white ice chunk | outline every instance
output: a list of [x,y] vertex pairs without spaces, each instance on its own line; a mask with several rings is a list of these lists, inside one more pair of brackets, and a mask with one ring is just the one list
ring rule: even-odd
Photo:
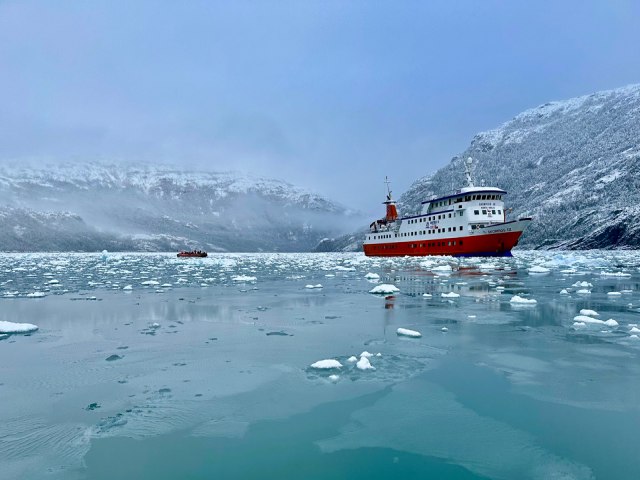
[[32,332],[38,330],[38,326],[32,324],[26,323],[17,323],[5,321],[0,321],[0,334],[25,333]]
[[621,292],[613,291],[611,292],[607,292],[607,295],[610,296],[618,296],[622,295]]
[[159,285],[160,283],[160,282],[153,280],[148,280],[141,283],[143,285]]
[[537,300],[524,298],[517,295],[515,295],[510,299],[510,303],[519,304],[525,304],[532,305],[537,304]]
[[569,293],[566,289],[562,289],[560,292],[560,295],[569,295]]
[[581,315],[584,315],[594,317],[599,316],[599,313],[593,310],[587,309],[581,309],[580,312]]
[[431,268],[431,271],[443,273],[452,272],[452,267],[449,265],[441,265]]
[[322,288],[324,287],[320,284],[312,285],[313,284],[309,284],[305,286],[305,288],[310,289],[317,289]]
[[352,356],[347,359],[347,362],[352,363],[353,363],[357,362],[358,358],[356,356]]
[[408,329],[402,328],[398,328],[397,331],[397,335],[407,336],[417,338],[421,337],[422,335],[420,332]]
[[340,375],[333,374],[328,377],[330,381],[334,382],[334,383],[338,381],[340,377],[338,376]]
[[443,332],[448,332],[448,328],[446,327],[442,327],[441,330]]
[[382,285],[378,285],[371,290],[370,289],[369,293],[376,294],[387,294],[399,292],[400,290],[399,288],[393,285],[389,284],[380,284]]
[[535,265],[528,269],[528,272],[534,274],[546,274],[550,272],[550,269],[543,267],[539,265]]
[[131,290],[133,289],[132,285],[127,285],[123,287],[123,290]]
[[365,278],[370,279],[379,279],[380,277],[380,275],[379,274],[368,272],[365,276]]
[[587,325],[583,322],[574,322],[573,325],[573,327],[577,329],[577,328],[581,328],[586,326]]
[[602,273],[601,271],[601,276],[616,277],[630,277],[631,275],[630,273],[620,272],[609,272],[603,271]]
[[442,292],[441,297],[446,298],[456,298],[460,297],[460,295],[454,292],[450,292],[448,293],[443,293]]
[[431,294],[425,293],[424,292],[423,297],[427,298],[431,298],[432,296]]
[[253,276],[241,275],[237,275],[232,277],[231,276],[231,280],[235,282],[255,282],[257,279],[257,277]]
[[37,292],[34,292],[26,294],[26,297],[31,298],[42,298],[46,296],[47,295],[43,292],[35,291]]
[[607,326],[611,327],[615,327],[619,325],[619,324],[616,320],[612,319],[609,319],[603,322]]
[[640,333],[640,329],[639,328],[634,326],[634,327],[631,328],[629,333],[632,334],[636,334]]
[[318,369],[328,369],[341,368],[342,364],[337,360],[333,359],[324,359],[326,360],[321,360],[311,364],[311,368]]
[[578,281],[571,286],[576,287],[582,287],[586,288],[587,287],[592,287],[594,286],[590,283],[586,281]]
[[360,357],[365,357],[369,358],[373,356],[373,354],[367,351],[363,351],[360,355]]
[[367,356],[362,356],[358,362],[357,361],[356,367],[361,370],[375,370],[375,367],[372,366]]
[[591,294],[591,291],[587,289],[580,289],[579,291],[578,289],[576,293],[582,295],[587,295]]

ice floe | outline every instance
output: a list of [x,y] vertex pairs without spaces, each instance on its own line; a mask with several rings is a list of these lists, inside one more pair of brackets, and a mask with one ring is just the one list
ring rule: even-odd
[[253,276],[243,275],[237,275],[232,277],[231,276],[231,280],[235,282],[253,282],[257,281],[257,277]]
[[594,317],[599,316],[599,313],[593,310],[587,309],[581,309],[580,311],[580,315],[584,315]]
[[372,273],[370,272],[363,276],[367,279],[379,279],[380,277],[380,275],[376,273]]
[[380,284],[382,285],[378,285],[369,291],[369,293],[376,294],[388,294],[395,293],[400,291],[400,289],[394,285],[388,284]]
[[357,363],[356,362],[356,367],[361,370],[375,370],[375,367],[372,366],[368,357],[366,356],[361,356]]
[[549,268],[543,267],[539,265],[535,265],[528,269],[529,274],[546,274],[550,272],[551,271]]
[[515,304],[529,305],[533,305],[537,304],[537,300],[524,298],[517,295],[515,295],[510,299],[510,303]]
[[457,298],[461,295],[454,292],[449,292],[447,293],[443,293],[442,292],[441,297],[446,298]]
[[341,368],[342,364],[337,360],[333,359],[323,359],[325,360],[321,360],[317,361],[310,365],[311,368],[318,369],[332,369]]
[[421,333],[417,331],[404,328],[398,328],[396,331],[397,335],[412,337],[417,338],[421,337],[422,335]]
[[47,295],[43,292],[37,291],[35,292],[34,292],[26,294],[26,297],[29,298],[42,298],[46,296]]
[[5,321],[0,321],[0,334],[10,334],[27,333],[32,332],[38,330],[38,326],[33,324],[25,323],[17,323]]
[[322,284],[314,284],[316,285],[311,284],[307,284],[305,287],[305,288],[310,289],[319,289],[323,288]]

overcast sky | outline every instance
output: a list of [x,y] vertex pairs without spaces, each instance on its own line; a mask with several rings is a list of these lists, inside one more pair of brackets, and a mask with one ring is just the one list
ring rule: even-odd
[[640,1],[422,1],[383,0],[165,1],[0,1],[0,162],[98,161],[159,162],[218,170],[244,170],[290,181],[367,212],[379,213],[384,190],[383,177],[389,174],[398,195],[417,178],[440,167],[466,148],[475,133],[493,128],[523,110],[550,101],[640,82]]

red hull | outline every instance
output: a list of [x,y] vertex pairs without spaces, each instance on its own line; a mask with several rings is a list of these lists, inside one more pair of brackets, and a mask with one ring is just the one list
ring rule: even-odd
[[462,256],[511,256],[510,251],[517,243],[523,231],[513,231],[509,232],[449,238],[442,238],[435,240],[416,240],[404,242],[392,242],[381,244],[364,244],[364,250],[365,256],[420,256],[439,255]]
[[190,257],[197,258],[202,258],[207,257],[207,253],[196,254],[194,253],[179,253],[178,252],[177,257],[182,258],[192,258]]

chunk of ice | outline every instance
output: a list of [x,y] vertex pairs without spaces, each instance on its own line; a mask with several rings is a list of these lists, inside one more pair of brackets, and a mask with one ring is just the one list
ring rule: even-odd
[[408,329],[402,328],[398,328],[396,332],[397,334],[398,335],[411,337],[418,338],[422,336],[420,332]]
[[239,275],[231,277],[231,280],[235,282],[255,282],[257,279],[257,277],[253,276],[242,275]]
[[372,366],[367,356],[362,356],[358,362],[356,363],[356,367],[361,370],[375,370],[375,367]]
[[0,321],[0,334],[4,334],[27,333],[32,332],[38,330],[38,326],[32,324],[26,323],[17,323],[5,321]]
[[607,292],[607,295],[610,296],[618,296],[622,295],[621,292],[613,291],[609,292]]
[[532,305],[537,304],[537,300],[524,298],[517,295],[515,295],[510,299],[510,303],[517,304],[523,304]]
[[311,368],[318,369],[328,369],[341,368],[342,364],[337,360],[333,359],[327,359],[323,360],[317,361],[310,365]]
[[580,312],[581,315],[584,315],[594,317],[599,316],[599,313],[593,310],[587,309],[581,309]]
[[46,296],[46,294],[42,292],[37,291],[35,292],[34,292],[26,294],[26,297],[31,298],[42,298]]
[[560,292],[560,295],[569,295],[569,293],[566,289],[562,289]]
[[365,275],[365,278],[370,279],[379,279],[380,277],[380,275],[376,273],[372,273],[370,272]]
[[373,354],[367,351],[363,351],[360,355],[360,357],[365,357],[369,358],[373,356]]
[[460,297],[460,295],[454,292],[450,292],[448,293],[443,293],[442,292],[441,297],[446,298],[456,298]]
[[546,274],[550,272],[550,269],[539,265],[535,265],[528,269],[529,274],[530,273],[535,274]]
[[356,356],[352,356],[347,359],[347,362],[352,363],[353,363],[357,362],[358,358]]
[[313,284],[309,284],[305,286],[305,288],[310,289],[317,289],[322,288],[324,287],[320,284],[312,285]]
[[389,284],[380,284],[382,285],[378,285],[371,290],[370,289],[369,293],[376,294],[387,294],[399,292],[400,290],[399,288],[393,285]]

